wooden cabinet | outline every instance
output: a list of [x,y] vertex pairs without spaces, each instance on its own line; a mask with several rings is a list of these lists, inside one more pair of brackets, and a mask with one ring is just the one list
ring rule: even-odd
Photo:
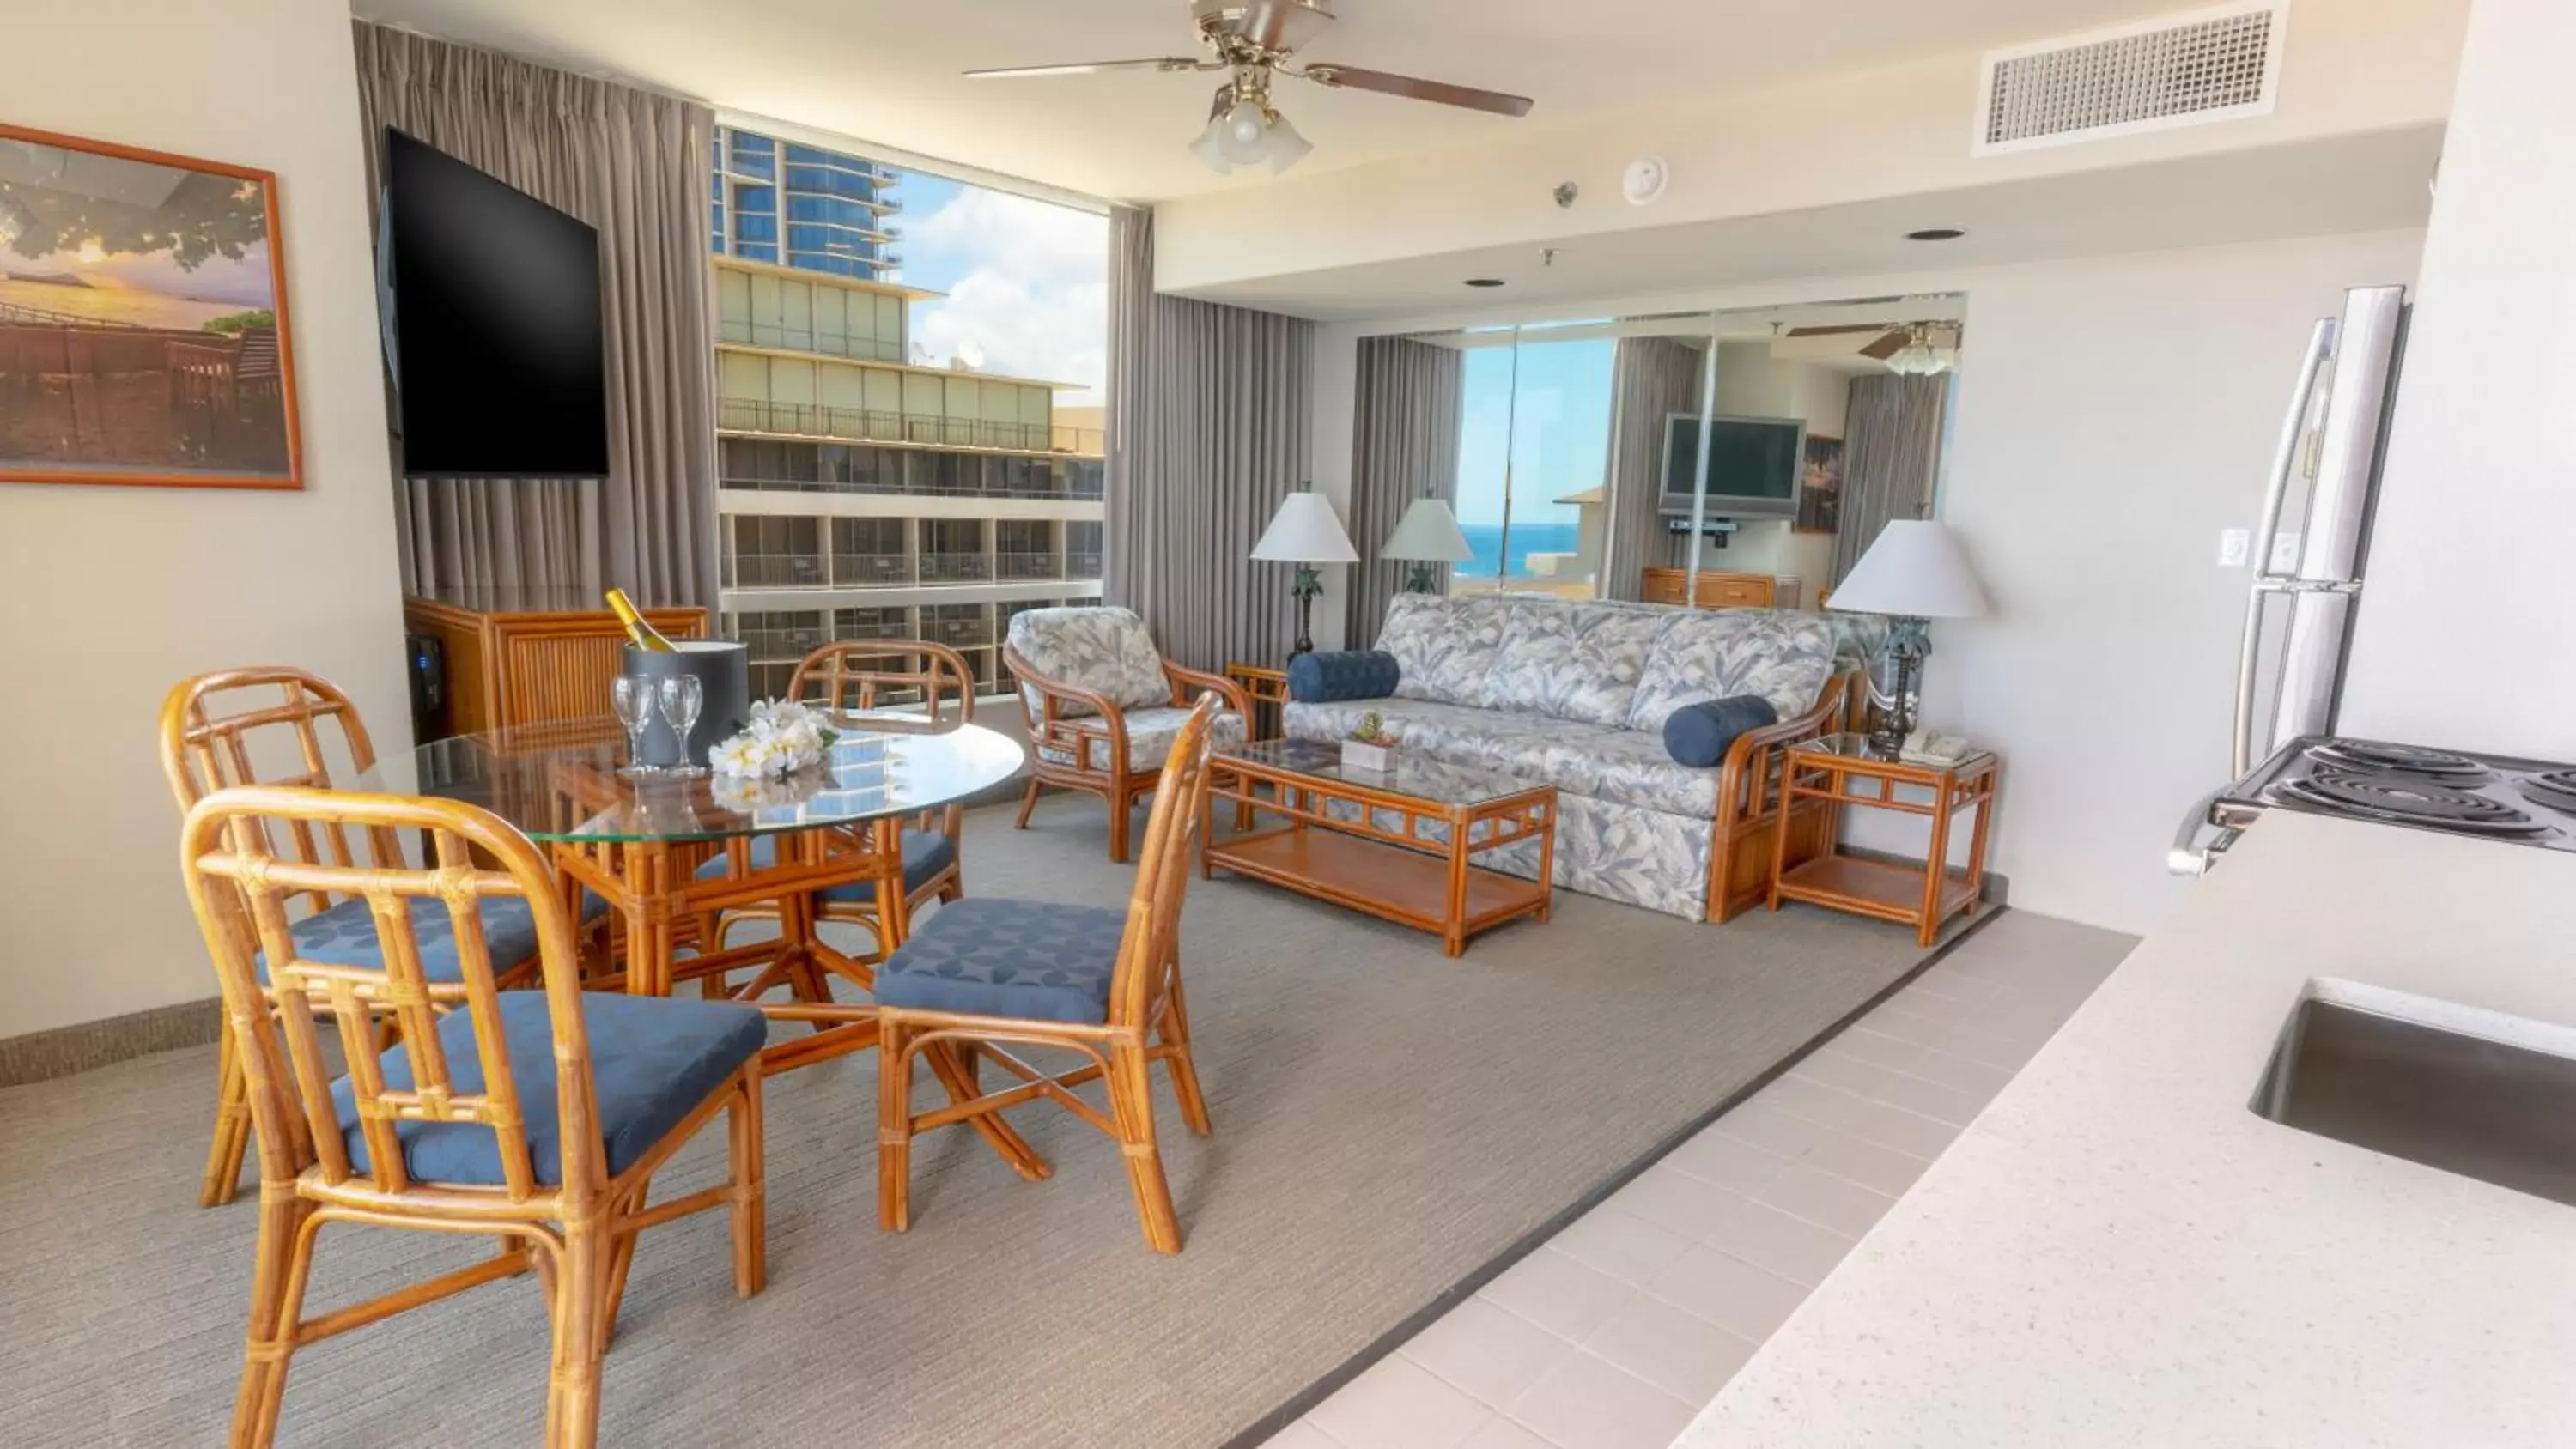
[[[584,607],[585,598],[553,590],[484,590],[438,598],[406,597],[404,605],[406,631],[438,639],[444,653],[447,730],[456,735],[557,719],[607,717],[609,684],[623,669],[624,629],[605,607]],[[669,638],[698,638],[707,635],[707,613],[698,608],[653,608],[642,611],[649,622]]]
[[1776,578],[1764,575],[1703,570],[1697,576],[1695,592],[1691,590],[1686,569],[1647,566],[1643,571],[1641,596],[1645,601],[1677,605],[1685,603],[1686,590],[1693,594],[1686,602],[1703,609],[1744,608],[1800,608],[1801,582],[1794,578]]

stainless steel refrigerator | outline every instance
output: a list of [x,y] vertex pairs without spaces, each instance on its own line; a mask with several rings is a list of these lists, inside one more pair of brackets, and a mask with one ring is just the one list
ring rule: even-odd
[[[2362,580],[2361,571],[2407,308],[2404,287],[2382,286],[2349,290],[2341,316],[2316,321],[2277,444],[2248,558],[2253,568],[2240,644],[2228,784],[2200,801],[2179,833],[2169,862],[2178,873],[2198,873],[2244,822],[2222,808],[2233,787],[2279,746],[2297,737],[2332,733]],[[2275,569],[2275,544],[2295,533],[2295,566]],[[2215,841],[2201,839],[2207,827],[2219,827]]]

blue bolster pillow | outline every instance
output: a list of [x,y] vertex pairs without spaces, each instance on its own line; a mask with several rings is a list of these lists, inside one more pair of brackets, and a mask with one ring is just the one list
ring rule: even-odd
[[1400,677],[1399,663],[1391,652],[1373,651],[1312,652],[1292,658],[1286,673],[1290,700],[1313,703],[1383,698],[1393,694]]
[[1712,767],[1722,762],[1734,740],[1743,733],[1775,724],[1778,720],[1776,708],[1764,697],[1747,695],[1694,703],[1674,710],[1664,724],[1664,742],[1673,761],[1693,767]]

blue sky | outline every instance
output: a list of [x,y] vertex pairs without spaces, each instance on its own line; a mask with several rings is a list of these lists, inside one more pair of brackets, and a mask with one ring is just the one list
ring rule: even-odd
[[1458,512],[1462,524],[1490,526],[1503,522],[1505,439],[1511,437],[1513,522],[1573,523],[1578,511],[1555,505],[1553,500],[1601,484],[1608,436],[1613,342],[1610,338],[1556,342],[1527,341],[1519,346],[1518,409],[1513,408],[1513,348],[1499,346],[1468,349],[1463,364]]

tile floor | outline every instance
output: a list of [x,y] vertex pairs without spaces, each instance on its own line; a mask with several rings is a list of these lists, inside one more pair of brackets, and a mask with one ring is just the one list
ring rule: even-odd
[[1267,1443],[1277,1449],[1656,1449],[1674,1437],[2111,971],[2132,938],[2015,911],[1997,919],[1894,997],[1655,1165]]

